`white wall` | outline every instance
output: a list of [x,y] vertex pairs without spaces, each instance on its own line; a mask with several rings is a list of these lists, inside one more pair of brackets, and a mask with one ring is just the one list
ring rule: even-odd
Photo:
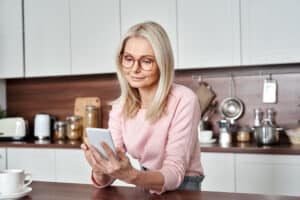
[[0,80],[0,104],[2,108],[6,109],[6,81],[4,80]]

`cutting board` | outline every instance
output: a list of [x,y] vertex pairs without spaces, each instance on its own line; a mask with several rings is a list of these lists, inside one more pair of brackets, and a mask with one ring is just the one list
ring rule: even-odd
[[78,97],[75,99],[74,114],[74,115],[78,115],[82,117],[83,121],[84,124],[85,120],[85,109],[86,105],[93,105],[97,107],[98,108],[99,126],[100,128],[101,126],[101,102],[99,97]]
[[205,82],[201,82],[200,81],[199,86],[196,92],[198,97],[199,102],[201,111],[201,116],[204,116],[205,113],[213,100],[215,99],[216,95],[214,91],[212,91],[211,87],[206,83]]

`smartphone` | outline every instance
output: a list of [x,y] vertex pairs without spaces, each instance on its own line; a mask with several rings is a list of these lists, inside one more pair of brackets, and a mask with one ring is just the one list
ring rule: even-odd
[[108,129],[96,128],[86,128],[87,138],[89,143],[95,147],[102,156],[106,159],[108,159],[108,157],[105,151],[102,147],[101,143],[104,142],[108,144],[109,146],[113,151],[116,154],[115,146],[114,145],[111,135],[110,131]]

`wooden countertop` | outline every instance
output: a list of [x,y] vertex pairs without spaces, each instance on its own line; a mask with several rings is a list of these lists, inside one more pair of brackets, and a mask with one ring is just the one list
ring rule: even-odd
[[143,190],[142,188],[120,187],[110,187],[103,189],[99,189],[95,188],[91,185],[76,184],[62,183],[38,182],[33,182],[30,187],[32,187],[32,191],[26,196],[21,199],[24,200],[51,200],[55,199],[60,200],[94,200],[98,199],[105,200],[141,200],[145,199],[150,200],[197,200],[220,200],[218,199],[227,200],[280,200],[294,200],[299,199],[299,197],[283,196],[260,195],[258,194],[247,194],[233,193],[196,191],[177,191],[167,192],[161,195],[152,195],[148,192]]
[[[267,154],[283,154],[296,155],[300,155],[300,145],[293,145],[286,142],[277,145],[269,146],[258,146],[254,143],[235,143],[229,146],[221,146],[217,143],[209,144],[200,144],[202,152],[237,153],[244,153]],[[4,147],[37,148],[57,148],[76,149],[80,148],[81,141],[36,141],[33,140],[29,141],[0,141],[0,147]]]

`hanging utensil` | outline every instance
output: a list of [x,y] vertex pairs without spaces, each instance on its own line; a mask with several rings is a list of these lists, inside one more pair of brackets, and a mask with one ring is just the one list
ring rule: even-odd
[[236,120],[239,119],[242,115],[244,111],[244,105],[242,101],[238,98],[236,96],[236,85],[234,80],[233,75],[231,75],[230,92],[230,97],[228,97],[222,100],[220,107],[220,111],[224,118],[228,120],[233,124],[235,119]]

